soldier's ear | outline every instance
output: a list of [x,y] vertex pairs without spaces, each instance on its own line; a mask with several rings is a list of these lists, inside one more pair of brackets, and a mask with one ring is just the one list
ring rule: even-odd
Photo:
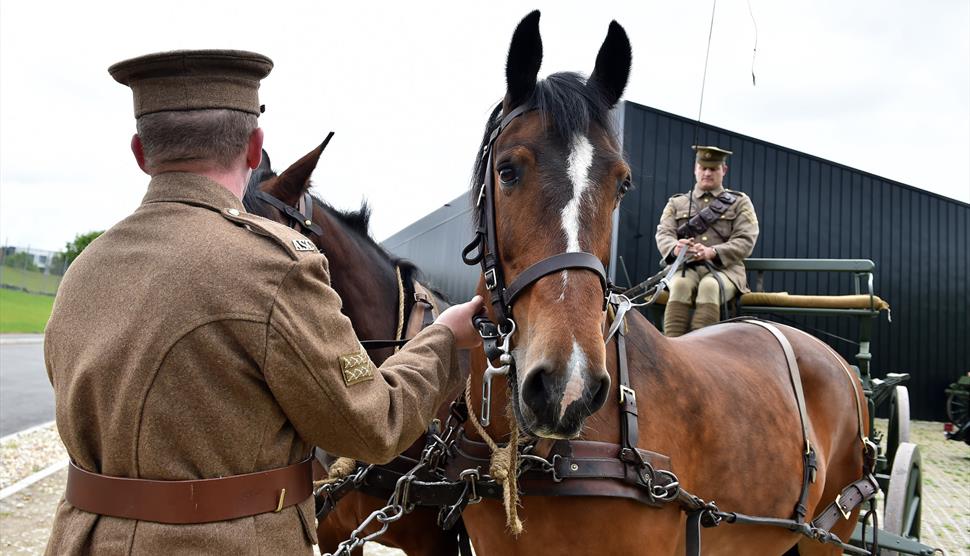
[[146,167],[144,152],[142,143],[138,134],[133,134],[130,144],[130,148],[139,167],[143,172],[150,175]]
[[251,134],[247,146],[246,157],[247,167],[254,170],[260,166],[263,151],[262,149],[264,138],[264,134],[262,128],[255,128]]
[[723,174],[726,175],[728,171],[728,166],[727,164],[723,164]]

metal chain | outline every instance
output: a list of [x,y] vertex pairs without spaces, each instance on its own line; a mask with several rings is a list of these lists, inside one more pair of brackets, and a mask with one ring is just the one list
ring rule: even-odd
[[[389,498],[387,505],[371,513],[350,535],[348,539],[340,543],[334,553],[328,553],[324,556],[352,556],[352,552],[366,543],[375,540],[386,532],[391,524],[397,521],[414,509],[415,505],[410,502],[410,490],[411,484],[423,470],[435,471],[441,458],[448,454],[458,437],[458,433],[464,420],[456,411],[452,411],[446,423],[446,429],[443,435],[440,429],[440,421],[434,419],[427,435],[427,443],[417,464],[397,480],[393,494]],[[355,473],[346,477],[343,481],[353,480],[355,485],[360,486],[367,474],[376,466],[372,465],[361,468]],[[336,488],[335,483],[322,486],[317,492],[326,496]],[[376,521],[381,524],[380,529],[365,536],[364,530]],[[462,479],[468,481],[463,474]]]

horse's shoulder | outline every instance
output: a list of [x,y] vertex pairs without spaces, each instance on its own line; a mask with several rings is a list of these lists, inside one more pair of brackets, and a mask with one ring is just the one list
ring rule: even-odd
[[224,209],[220,213],[224,218],[247,232],[271,239],[275,246],[274,251],[287,256],[293,260],[298,260],[306,256],[318,254],[319,251],[312,241],[293,229],[276,222],[257,215],[234,209]]

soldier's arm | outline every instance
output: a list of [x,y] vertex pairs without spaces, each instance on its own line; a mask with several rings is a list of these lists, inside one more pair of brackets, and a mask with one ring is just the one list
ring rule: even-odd
[[665,264],[673,261],[673,251],[678,242],[676,218],[673,200],[668,200],[659,221],[655,238],[658,249],[661,255],[661,263]]
[[738,212],[731,235],[726,242],[714,247],[718,259],[722,266],[727,267],[741,262],[751,255],[759,233],[758,221],[752,204],[748,196],[742,196],[738,201]]
[[269,387],[300,436],[330,453],[376,463],[388,461],[405,449],[422,434],[436,410],[459,386],[462,379],[452,332],[444,325],[431,325],[377,369],[360,345],[349,319],[340,312],[341,300],[331,287],[325,258],[314,256],[299,260],[281,284],[267,328],[266,355],[263,371]]

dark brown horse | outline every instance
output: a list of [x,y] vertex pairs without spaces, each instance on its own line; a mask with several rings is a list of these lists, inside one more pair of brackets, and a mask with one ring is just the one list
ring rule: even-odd
[[[639,407],[639,447],[670,456],[671,467],[685,489],[726,511],[789,519],[799,498],[803,473],[802,428],[782,348],[766,329],[747,323],[726,323],[669,340],[636,311],[628,315],[627,349],[631,379]],[[492,173],[499,266],[508,284],[534,263],[561,252],[588,252],[608,265],[613,214],[630,182],[630,171],[610,122],[610,113],[627,85],[631,48],[623,28],[613,21],[589,79],[573,73],[557,73],[537,82],[542,53],[538,11],[521,21],[512,39],[507,62],[507,91],[487,124],[473,184],[473,200],[478,198],[487,173]],[[554,439],[573,438],[620,443],[616,350],[603,340],[607,321],[600,278],[594,272],[572,268],[545,275],[522,292],[513,303],[516,331],[511,341],[517,372],[508,392],[498,380],[492,406],[500,411],[510,397],[516,426],[536,436]],[[652,508],[624,498],[527,496],[520,501],[524,532],[516,538],[507,534],[503,504],[492,499],[468,507],[463,516],[478,554],[684,554],[686,516],[675,503]],[[818,455],[817,479],[810,486],[807,505],[809,519],[863,473],[862,423],[868,423],[860,384],[840,357],[815,338],[790,328],[780,327],[795,350],[805,392],[809,438]],[[704,554],[779,555],[796,547],[801,555],[838,554],[840,549],[814,542],[782,528],[723,523],[703,532]],[[502,118],[520,106],[532,107],[502,128],[489,157],[481,155]],[[499,441],[508,437],[510,424],[498,417],[487,430]],[[484,357],[473,358],[473,392],[481,392]],[[832,528],[843,539],[849,538],[858,511]],[[483,279],[478,291],[487,297]]]
[[[261,166],[254,173],[243,200],[248,211],[285,224],[292,225],[304,232],[328,258],[332,285],[343,301],[343,310],[352,322],[360,339],[394,339],[398,332],[400,294],[396,268],[400,269],[404,293],[404,317],[406,321],[414,306],[414,283],[419,271],[409,263],[392,257],[372,240],[368,232],[369,210],[365,204],[359,211],[347,213],[336,210],[314,196],[306,195],[310,187],[310,177],[324,148],[322,144],[278,175],[271,170],[269,156],[264,152]],[[436,525],[437,509],[418,508],[395,524],[381,538],[381,543],[402,549],[412,556],[458,553],[455,534],[441,531]],[[332,552],[373,511],[385,505],[386,500],[352,491],[317,525],[318,540],[322,552]],[[258,195],[259,191],[269,194],[286,207],[297,208],[304,202],[304,214],[311,213],[312,229]],[[378,365],[391,355],[393,347],[369,351],[372,360]],[[444,302],[438,298],[442,311]],[[423,446],[423,438],[417,442]]]

